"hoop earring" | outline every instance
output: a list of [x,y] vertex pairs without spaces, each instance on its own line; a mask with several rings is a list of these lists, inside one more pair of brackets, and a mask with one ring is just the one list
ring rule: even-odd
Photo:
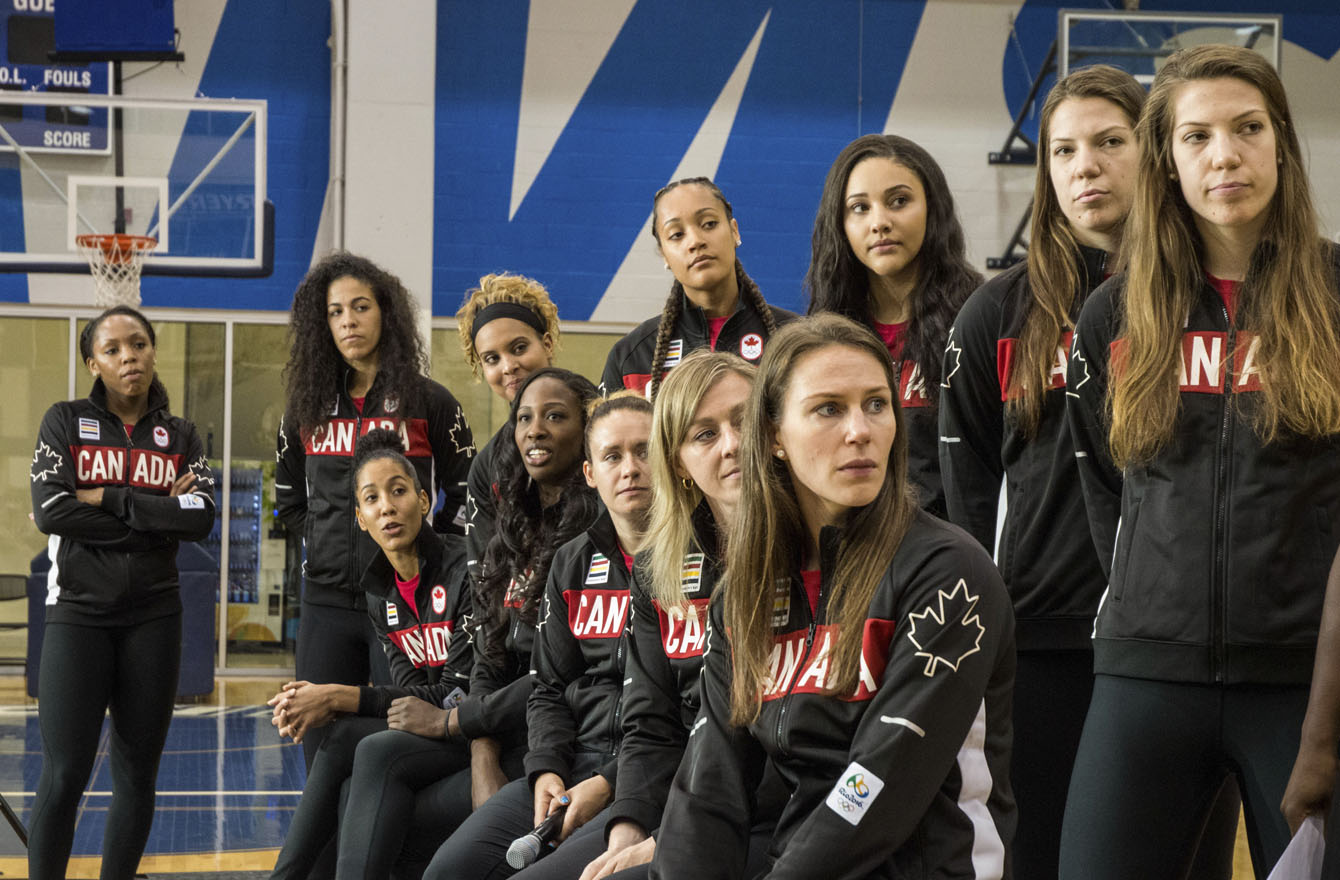
[[686,491],[692,491],[695,485],[693,481],[690,477],[685,477],[681,479],[681,483],[683,487]]

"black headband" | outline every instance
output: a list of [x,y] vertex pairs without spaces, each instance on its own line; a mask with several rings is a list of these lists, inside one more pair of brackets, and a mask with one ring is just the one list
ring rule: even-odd
[[500,301],[488,305],[479,310],[474,317],[471,334],[472,346],[483,326],[491,321],[501,318],[511,318],[522,322],[533,328],[541,338],[548,331],[547,324],[537,312],[530,308],[514,302]]

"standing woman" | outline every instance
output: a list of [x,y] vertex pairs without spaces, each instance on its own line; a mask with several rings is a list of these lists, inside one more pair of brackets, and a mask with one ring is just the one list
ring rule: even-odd
[[1269,871],[1290,837],[1279,808],[1304,715],[1328,566],[1336,550],[1340,503],[1340,253],[1321,237],[1294,125],[1279,75],[1260,54],[1236,47],[1204,46],[1174,53],[1157,74],[1137,129],[1141,157],[1134,204],[1125,232],[1123,273],[1095,291],[1081,312],[1068,371],[1068,410],[1092,530],[1102,556],[1112,558],[1111,577],[1094,626],[1096,683],[1071,782],[1061,846],[1061,878],[1176,877],[1184,869],[1221,777],[1231,771],[1242,793],[1253,864],[1259,877]]
[[[559,841],[575,834],[600,837],[615,784],[622,730],[620,723],[626,652],[624,636],[634,555],[643,543],[651,497],[647,460],[652,405],[637,392],[626,391],[592,402],[586,419],[584,477],[604,504],[604,513],[582,534],[560,547],[549,570],[531,662],[532,688],[526,712],[529,748],[525,758],[526,777],[509,783],[461,825],[436,854],[424,875],[429,880],[507,877],[514,868],[505,858],[510,845],[561,807],[564,811]],[[545,860],[526,871],[524,876],[574,880],[581,865],[567,872]]]
[[1128,72],[1100,64],[1077,71],[1055,85],[1045,100],[1039,120],[1039,154],[1027,261],[1004,271],[973,293],[955,320],[944,355],[939,406],[940,459],[948,516],[994,554],[1014,603],[1018,656],[1013,709],[1012,782],[1021,817],[1013,851],[1015,874],[1022,878],[1055,878],[1065,796],[1093,684],[1092,620],[1107,578],[1089,533],[1071,436],[1065,421],[1065,369],[1074,322],[1087,296],[1107,277],[1133,197],[1138,156],[1134,130],[1146,92]]
[[1005,878],[1015,817],[1009,782],[1010,702],[1014,665],[1013,621],[1008,595],[990,558],[962,531],[919,510],[906,481],[907,446],[892,367],[881,339],[848,319],[827,314],[795,322],[778,333],[765,356],[746,411],[741,446],[741,494],[726,553],[726,582],[712,606],[701,680],[702,708],[672,788],[657,843],[652,878],[743,877],[754,796],[768,757],[791,792],[772,839],[770,878],[933,876],[940,878]]
[[[467,292],[466,300],[456,315],[464,356],[477,379],[482,378],[497,396],[510,406],[528,374],[552,365],[559,343],[560,332],[558,312],[546,289],[534,279],[504,273],[482,276],[478,287]],[[471,577],[478,581],[478,568],[493,532],[498,500],[494,461],[500,445],[513,442],[505,424],[474,457],[469,469],[466,529]]]
[[731,206],[717,186],[705,176],[672,181],[654,195],[651,231],[658,249],[674,279],[661,315],[647,320],[614,344],[607,358],[601,384],[607,394],[625,388],[645,393],[653,401],[664,374],[691,352],[703,348],[737,353],[745,360],[755,364],[762,355],[765,343],[781,324],[795,317],[792,313],[768,305],[735,254],[742,240]]
[[826,175],[812,239],[812,259],[804,282],[810,297],[808,314],[838,313],[870,328],[884,341],[898,376],[896,391],[907,423],[908,479],[918,491],[921,506],[940,517],[946,514],[939,470],[937,407],[940,391],[942,357],[950,327],[960,307],[983,279],[965,260],[965,239],[947,182],[938,164],[922,147],[900,136],[872,134],[858,138],[843,149]]
[[194,425],[169,413],[168,395],[155,374],[156,340],[153,327],[139,311],[117,305],[90,321],[80,335],[80,353],[95,382],[87,399],[53,404],[43,418],[31,470],[33,514],[37,527],[49,536],[50,568],[39,693],[43,765],[30,820],[29,877],[52,880],[65,877],[81,795],[93,767],[105,712],[111,711],[110,762],[114,791],[106,820],[100,877],[133,878],[152,826],[158,765],[172,715],[180,661],[181,609],[175,560],[180,540],[197,541],[207,536],[215,520],[214,481]]
[[[295,659],[297,681],[357,685],[390,683],[387,661],[372,626],[359,579],[378,551],[375,543],[359,531],[354,515],[353,456],[357,438],[377,427],[399,431],[421,484],[432,498],[440,488],[446,495],[445,505],[432,520],[435,530],[464,529],[465,485],[474,443],[459,404],[447,389],[427,378],[427,357],[416,327],[415,305],[399,279],[363,257],[337,252],[314,265],[295,292],[289,328],[291,354],[285,369],[287,408],[279,429],[275,489],[278,514],[292,532],[303,535],[306,553],[302,605]],[[309,769],[323,731],[318,728],[302,740]]]
[[[421,703],[398,703],[406,718],[436,719],[434,736],[451,740],[445,744],[420,737],[423,728],[392,723],[394,729],[373,735],[360,743],[349,792],[349,804],[341,827],[338,864],[340,876],[385,877],[398,859],[417,873],[455,829],[510,781],[523,777],[527,742],[527,703],[532,689],[531,660],[543,587],[560,547],[589,528],[600,512],[596,496],[581,475],[587,404],[598,396],[595,388],[586,378],[559,368],[543,368],[528,375],[516,393],[506,427],[511,442],[497,446],[498,527],[491,538],[474,595],[474,659],[469,695],[450,711]],[[456,743],[468,743],[468,758],[458,760]]]

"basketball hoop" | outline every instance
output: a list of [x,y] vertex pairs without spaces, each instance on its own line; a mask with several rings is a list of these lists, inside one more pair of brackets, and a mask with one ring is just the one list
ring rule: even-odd
[[149,236],[122,234],[87,234],[76,236],[76,242],[80,251],[87,258],[94,281],[94,303],[103,308],[122,304],[136,306],[140,304],[140,276],[145,257],[157,244],[157,239]]

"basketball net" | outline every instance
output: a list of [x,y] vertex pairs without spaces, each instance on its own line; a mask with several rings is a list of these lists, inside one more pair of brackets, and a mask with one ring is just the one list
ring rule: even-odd
[[76,244],[88,261],[94,281],[94,303],[103,308],[118,305],[138,306],[140,302],[140,279],[144,258],[158,244],[154,237],[123,234],[94,234],[76,236]]

